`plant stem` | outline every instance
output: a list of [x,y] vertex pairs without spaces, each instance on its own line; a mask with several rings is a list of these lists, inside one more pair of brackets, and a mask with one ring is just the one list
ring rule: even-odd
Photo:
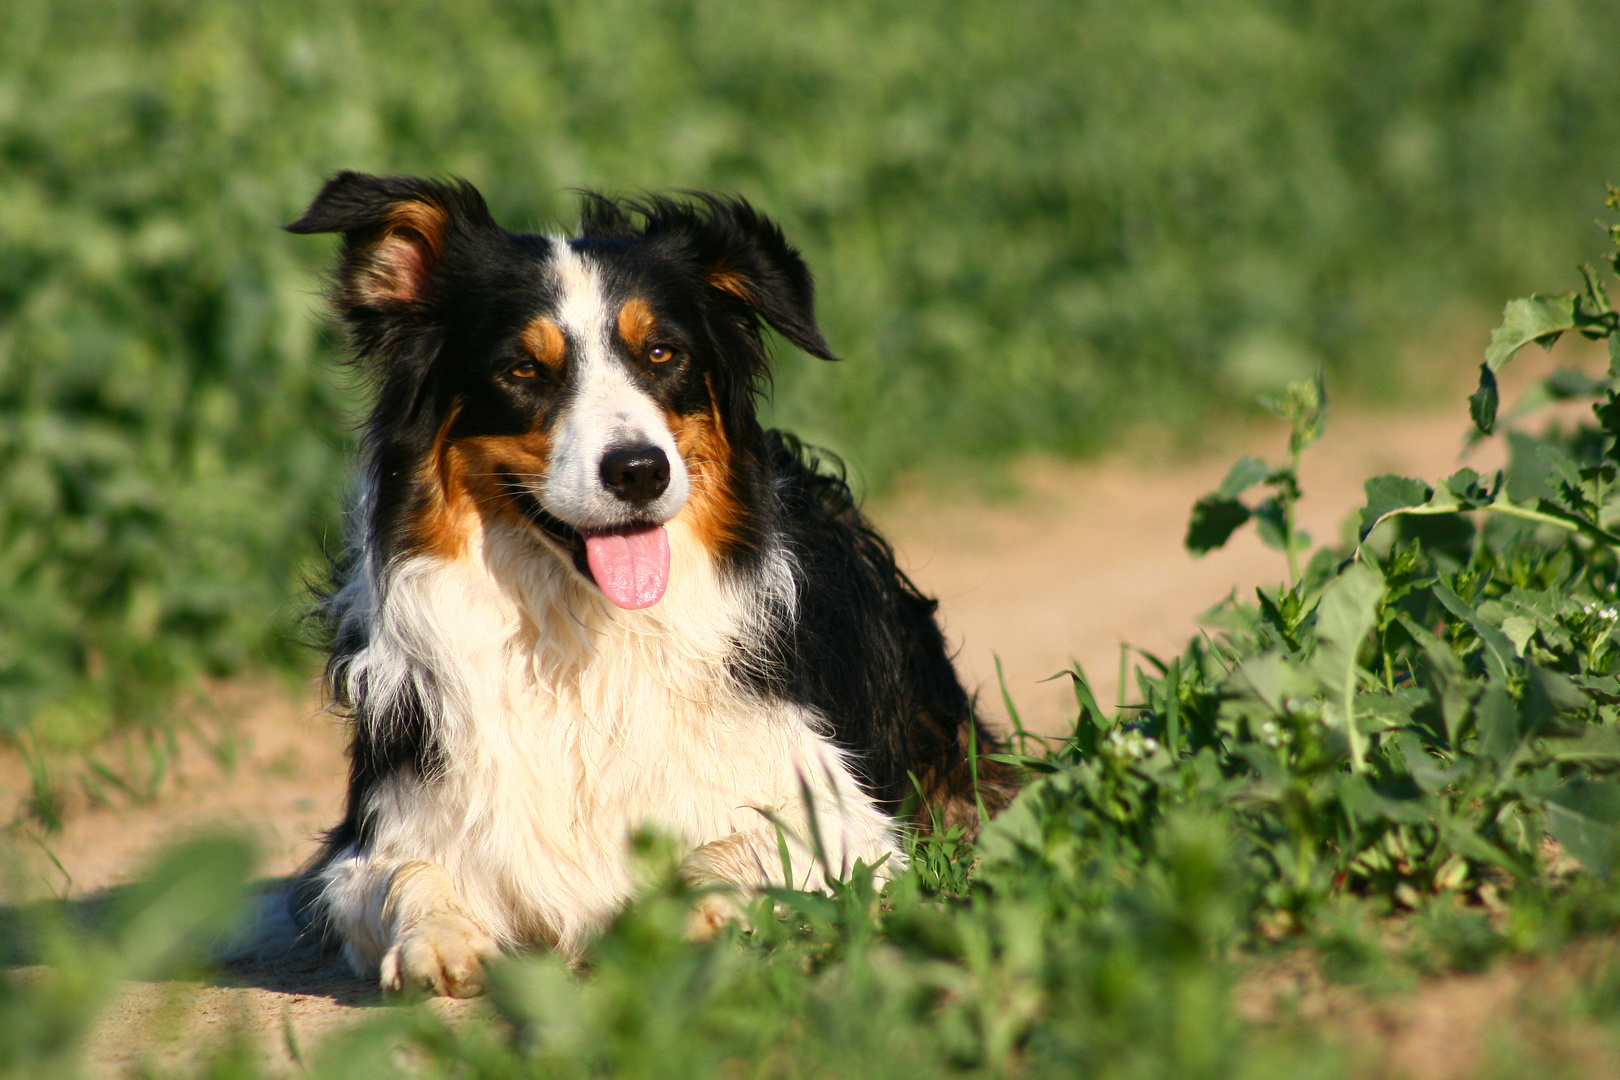
[[1362,734],[1356,725],[1354,703],[1356,685],[1354,660],[1352,655],[1350,674],[1345,683],[1343,706],[1346,729],[1351,757],[1351,768],[1354,773],[1366,772],[1365,749]]
[[1297,585],[1299,578],[1295,521],[1295,494],[1298,489],[1298,471],[1300,460],[1300,450],[1294,446],[1295,440],[1291,440],[1288,482],[1281,492],[1283,513],[1285,554],[1289,572],[1289,582],[1291,590]]

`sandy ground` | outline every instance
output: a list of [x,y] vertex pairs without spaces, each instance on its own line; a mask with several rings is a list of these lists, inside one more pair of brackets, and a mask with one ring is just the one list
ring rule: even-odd
[[[1219,450],[1194,462],[1166,463],[1127,457],[1081,466],[1032,461],[1013,472],[1022,491],[1008,498],[941,501],[939,488],[899,495],[872,510],[920,586],[939,597],[946,632],[960,648],[958,666],[992,718],[1003,717],[994,657],[1004,664],[1008,688],[1030,729],[1058,731],[1073,717],[1068,681],[1040,681],[1078,659],[1106,702],[1115,694],[1121,645],[1169,655],[1196,632],[1196,617],[1234,589],[1247,593],[1286,577],[1284,560],[1245,530],[1225,549],[1195,560],[1180,545],[1191,503],[1215,487],[1238,454],[1279,457],[1287,436],[1279,427],[1260,427],[1231,436]],[[251,831],[263,843],[266,875],[288,874],[313,850],[313,836],[341,814],[344,766],[340,735],[309,693],[300,700],[279,687],[233,687],[221,692],[206,730],[236,747],[235,762],[227,769],[197,738],[184,740],[177,777],[144,806],[118,797],[100,806],[75,792],[70,763],[60,765],[70,798],[64,829],[46,838],[20,837],[36,890],[84,899],[132,878],[163,843],[198,829],[222,825]],[[304,1046],[382,1004],[371,988],[338,972],[286,968],[201,984],[133,984],[122,994],[92,1043],[98,1073],[120,1075],[146,1060],[161,1064],[243,1022],[258,1033],[267,1058],[293,1069],[283,1032],[290,1027]],[[1456,469],[1465,429],[1459,409],[1443,416],[1336,417],[1303,466],[1302,525],[1319,538],[1332,537],[1362,501],[1362,480],[1383,471],[1436,479]],[[26,773],[17,759],[0,757],[0,792],[8,814],[26,788]],[[1483,471],[1500,463],[1487,446],[1466,462]],[[441,1007],[453,1017],[477,1012],[478,1004],[448,1003]]]
[[[1102,702],[1115,701],[1122,645],[1155,654],[1167,658],[1180,652],[1197,629],[1197,617],[1234,590],[1252,600],[1254,587],[1287,581],[1285,557],[1261,543],[1253,527],[1242,528],[1224,548],[1194,559],[1181,544],[1195,500],[1217,488],[1233,461],[1245,453],[1276,463],[1284,457],[1287,433],[1279,428],[1259,428],[1232,439],[1227,451],[1178,465],[1151,465],[1123,459],[1085,468],[1032,460],[1014,474],[1023,489],[1007,503],[947,502],[916,492],[876,508],[875,517],[899,550],[903,564],[922,587],[939,598],[946,633],[959,648],[958,667],[987,715],[1005,720],[995,664],[999,655],[1010,696],[1029,730],[1061,731],[1075,716],[1070,680],[1043,681],[1078,660]],[[1389,472],[1435,481],[1465,464],[1481,472],[1501,467],[1503,450],[1492,441],[1463,457],[1466,416],[1446,415],[1337,418],[1302,460],[1299,524],[1321,543],[1335,538],[1364,502],[1363,481]]]

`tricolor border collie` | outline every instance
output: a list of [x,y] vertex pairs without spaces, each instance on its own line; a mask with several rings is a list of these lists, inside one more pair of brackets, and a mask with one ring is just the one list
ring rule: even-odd
[[[732,896],[770,884],[816,889],[860,861],[888,872],[902,859],[897,814],[916,792],[923,822],[977,823],[968,747],[993,748],[954,672],[933,611],[856,508],[846,487],[790,436],[760,427],[755,402],[769,376],[761,323],[812,355],[833,359],[814,318],[811,273],[777,226],[740,199],[703,194],[625,202],[587,193],[577,237],[518,234],[500,228],[470,184],[341,173],[330,180],[290,231],[344,236],[330,296],[374,385],[349,540],[324,607],[332,637],[327,679],[331,700],[353,723],[347,814],[291,891],[294,918],[388,990],[413,986],[452,996],[478,992],[483,961],[505,948],[542,944],[574,959],[635,890],[628,841],[643,826],[676,838],[687,852],[682,874],[703,889],[689,931],[700,938],[734,915]],[[1006,802],[1006,776],[985,762],[978,795],[993,809]],[[786,836],[795,881],[785,883],[779,837]]]

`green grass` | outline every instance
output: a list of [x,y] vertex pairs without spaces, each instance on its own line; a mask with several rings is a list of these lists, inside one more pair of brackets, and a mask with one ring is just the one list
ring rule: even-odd
[[[1593,276],[1581,292],[1513,302],[1494,341],[1489,368],[1506,365],[1521,346],[1574,331],[1611,344],[1612,371],[1579,384],[1598,423],[1536,437],[1514,432],[1508,470],[1487,478],[1464,470],[1443,481],[1372,477],[1356,542],[1309,551],[1291,525],[1299,459],[1327,423],[1319,380],[1297,383],[1271,404],[1293,424],[1283,465],[1244,460],[1194,511],[1188,546],[1209,550],[1254,520],[1293,581],[1218,605],[1181,656],[1142,656],[1121,706],[1105,711],[1075,668],[1076,723],[1066,739],[1044,740],[1017,730],[1001,760],[1025,772],[1024,790],[970,845],[957,830],[908,840],[908,864],[881,889],[861,865],[824,895],[773,889],[752,902],[749,921],[700,946],[680,934],[693,894],[674,873],[681,851],[648,836],[639,849],[655,888],[624,911],[576,970],[544,952],[501,960],[491,971],[496,1019],[455,1024],[408,1002],[298,1055],[312,1076],[579,1077],[1278,1077],[1363,1075],[1388,1065],[1345,1024],[1311,1024],[1284,1005],[1245,1021],[1234,1008],[1234,990],[1281,958],[1340,982],[1370,1009],[1409,1008],[1390,994],[1424,977],[1481,971],[1509,957],[1542,957],[1555,977],[1520,991],[1534,1015],[1485,1035],[1521,1071],[1577,1074],[1620,1047],[1620,963],[1592,941],[1620,928],[1620,537],[1620,319]],[[46,961],[39,975],[0,984],[0,1069],[18,1076],[70,1075],[86,1029],[120,977],[162,977],[195,964],[206,935],[227,923],[251,861],[242,844],[207,840],[183,849],[99,918],[75,929],[60,904],[11,909],[4,941],[9,959]],[[246,1038],[204,1054],[210,1077],[255,1077],[260,1068]],[[1532,400],[1568,391],[1575,379],[1565,372],[1532,391]]]
[[1530,287],[1588,251],[1594,233],[1577,208],[1620,164],[1620,15],[1609,0],[1463,0],[1332,2],[818,4],[792,0],[736,5],[617,0],[458,3],[13,0],[0,9],[0,726],[68,747],[92,741],[116,720],[160,719],[176,679],[296,664],[302,582],[334,539],[356,390],[330,372],[333,343],[313,312],[327,244],[277,232],[338,167],[468,176],[518,228],[568,220],[572,187],[736,189],[782,219],[818,273],[827,335],[847,364],[782,357],[774,415],[847,456],[868,480],[1034,450],[1085,454],[1143,420],[1181,431],[1325,364],[1337,387],[1385,395],[1411,335],[1449,330],[1454,313]]

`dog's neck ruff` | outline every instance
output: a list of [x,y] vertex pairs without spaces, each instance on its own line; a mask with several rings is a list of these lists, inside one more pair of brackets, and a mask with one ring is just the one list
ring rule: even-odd
[[505,523],[469,522],[473,534],[464,557],[450,561],[429,555],[406,555],[357,577],[364,594],[344,598],[343,622],[357,621],[366,644],[346,668],[351,700],[362,679],[371,707],[361,721],[386,722],[385,703],[409,680],[432,674],[431,696],[437,698],[444,736],[478,704],[513,709],[530,704],[543,714],[547,702],[567,700],[578,706],[584,719],[605,719],[629,706],[656,707],[638,697],[660,687],[675,700],[706,699],[772,630],[771,618],[791,609],[794,593],[791,563],[784,551],[768,553],[759,572],[726,576],[679,518],[668,526],[671,559],[670,580],[660,603],[642,610],[619,609],[527,530]]

